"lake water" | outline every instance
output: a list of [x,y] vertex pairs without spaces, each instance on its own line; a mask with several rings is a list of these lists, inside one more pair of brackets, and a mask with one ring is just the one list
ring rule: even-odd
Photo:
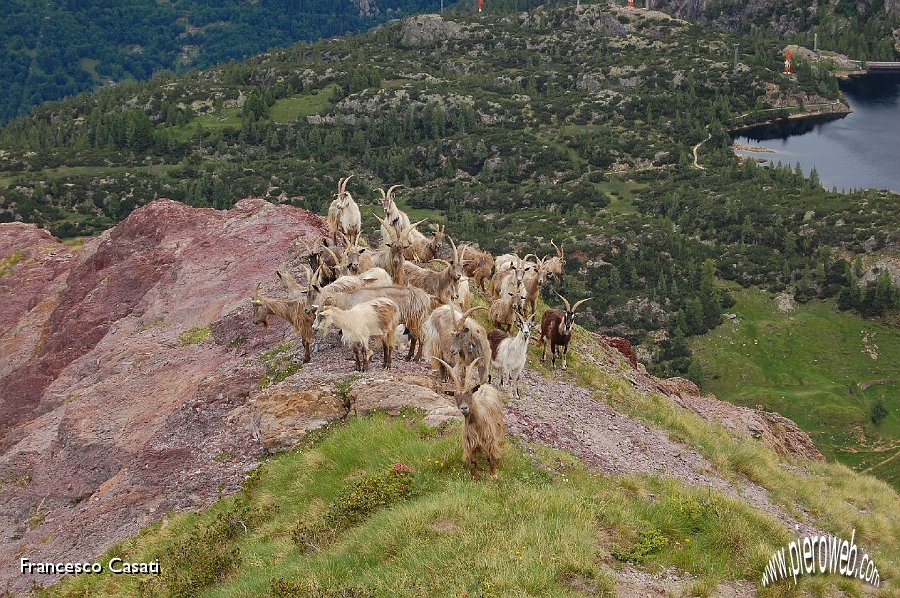
[[841,82],[841,90],[855,112],[840,118],[813,118],[759,126],[741,131],[734,139],[738,143],[769,148],[776,153],[739,151],[740,154],[793,165],[799,162],[806,174],[815,166],[824,187],[845,190],[865,188],[880,188],[900,192],[900,72],[872,73]]

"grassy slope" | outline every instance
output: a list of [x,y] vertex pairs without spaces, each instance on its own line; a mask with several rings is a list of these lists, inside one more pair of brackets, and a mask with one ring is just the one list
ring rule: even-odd
[[[750,407],[759,405],[793,419],[808,432],[825,455],[860,470],[867,469],[898,488],[900,484],[900,459],[885,461],[900,451],[900,414],[897,410],[900,393],[900,330],[834,309],[832,304],[810,302],[789,313],[779,313],[772,294],[753,289],[736,292],[737,305],[732,310],[741,319],[737,325],[728,322],[692,343],[702,365],[704,388],[722,399]],[[879,401],[888,409],[888,414],[876,427],[871,420],[871,407]],[[877,361],[864,352],[864,335],[870,335],[877,347]],[[876,380],[890,380],[888,384],[878,384],[863,390],[864,383]]]
[[[703,593],[721,579],[756,576],[765,558],[786,535],[778,523],[743,504],[672,482],[640,477],[602,477],[589,474],[569,457],[540,447],[534,453],[540,465],[531,461],[520,446],[510,446],[498,479],[471,481],[462,465],[458,426],[438,435],[421,426],[416,418],[379,417],[349,420],[316,445],[277,456],[261,467],[259,478],[238,497],[224,500],[207,512],[172,517],[108,551],[135,560],[161,557],[163,574],[159,579],[108,575],[70,580],[47,593],[59,596],[116,595],[138,593],[140,586],[157,596],[186,591],[212,597],[264,595],[277,586],[286,596],[318,591],[331,595],[354,591],[379,595],[456,595],[489,596],[532,595],[575,596],[574,587],[588,588],[593,595],[611,595],[612,571],[605,563],[618,567],[610,552],[657,567],[673,565],[700,575],[693,590]],[[290,535],[299,523],[318,521],[329,507],[345,500],[356,481],[388,470],[398,461],[413,467],[413,495],[375,512],[314,550],[303,550]],[[190,562],[177,558],[189,546]],[[239,548],[239,558],[228,558],[232,548]]]
[[[170,517],[107,552],[133,560],[161,558],[164,573],[159,579],[109,575],[71,580],[49,589],[49,596],[133,595],[141,584],[147,595],[261,596],[358,595],[584,595],[609,596],[620,561],[632,561],[651,571],[670,566],[695,575],[687,595],[707,596],[717,584],[732,579],[758,580],[764,563],[776,546],[786,544],[786,531],[780,523],[743,502],[736,502],[703,488],[689,488],[676,481],[639,476],[600,476],[586,471],[572,456],[537,445],[510,444],[498,480],[469,480],[462,465],[458,425],[440,434],[425,429],[414,417],[350,419],[316,441],[267,461],[239,496],[225,499],[207,512]],[[855,528],[857,540],[876,560],[883,579],[895,579],[900,569],[900,526],[896,518],[897,492],[873,477],[860,475],[839,464],[794,463],[789,467],[768,447],[682,410],[663,397],[639,393],[620,373],[600,365],[604,351],[580,330],[574,338],[582,353],[571,355],[568,379],[594,389],[596,397],[625,413],[666,430],[707,457],[719,473],[739,486],[746,477],[768,489],[772,500],[799,519],[810,520],[827,532],[847,535]],[[291,535],[300,526],[316,526],[338,507],[352,502],[354,484],[385,472],[400,461],[414,468],[413,494],[336,531],[334,540],[316,541],[314,550],[302,549]],[[859,596],[861,584],[832,575],[802,579],[801,588],[809,595],[826,595],[835,585],[851,596]],[[794,585],[785,582],[761,592],[761,596],[796,596]],[[529,366],[550,375],[536,360],[537,347],[533,347]],[[879,595],[896,595],[887,587]]]

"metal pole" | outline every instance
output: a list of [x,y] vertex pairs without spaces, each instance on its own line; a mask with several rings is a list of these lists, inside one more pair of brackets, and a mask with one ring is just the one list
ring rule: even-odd
[[735,43],[734,45],[733,43],[734,49],[734,75],[736,76],[738,73],[739,48],[739,44]]

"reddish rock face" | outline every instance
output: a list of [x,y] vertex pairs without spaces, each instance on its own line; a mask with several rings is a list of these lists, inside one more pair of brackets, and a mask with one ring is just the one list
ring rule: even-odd
[[[254,464],[261,447],[252,436],[252,414],[246,398],[258,389],[265,370],[259,354],[294,336],[287,326],[277,324],[265,329],[252,325],[249,300],[258,281],[274,285],[274,271],[289,264],[304,241],[316,242],[322,233],[322,219],[304,210],[248,198],[228,211],[195,208],[163,199],[134,212],[126,221],[75,251],[32,224],[0,224],[0,344],[0,481],[5,499],[0,504],[0,561],[14,563],[19,555],[56,562],[94,558],[109,543],[127,537],[168,511],[200,507],[237,488],[243,472]],[[12,566],[0,568],[0,587],[25,588],[40,577],[14,578]],[[269,287],[275,297],[281,288]]]
[[626,338],[618,337],[602,336],[602,340],[610,347],[615,349],[628,359],[632,368],[637,368],[637,358],[630,342]]

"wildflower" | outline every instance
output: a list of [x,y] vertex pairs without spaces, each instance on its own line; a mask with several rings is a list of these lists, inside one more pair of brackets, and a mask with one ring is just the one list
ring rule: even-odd
[[399,473],[412,473],[412,469],[408,466],[406,464],[400,463],[396,463],[394,466],[394,470]]

